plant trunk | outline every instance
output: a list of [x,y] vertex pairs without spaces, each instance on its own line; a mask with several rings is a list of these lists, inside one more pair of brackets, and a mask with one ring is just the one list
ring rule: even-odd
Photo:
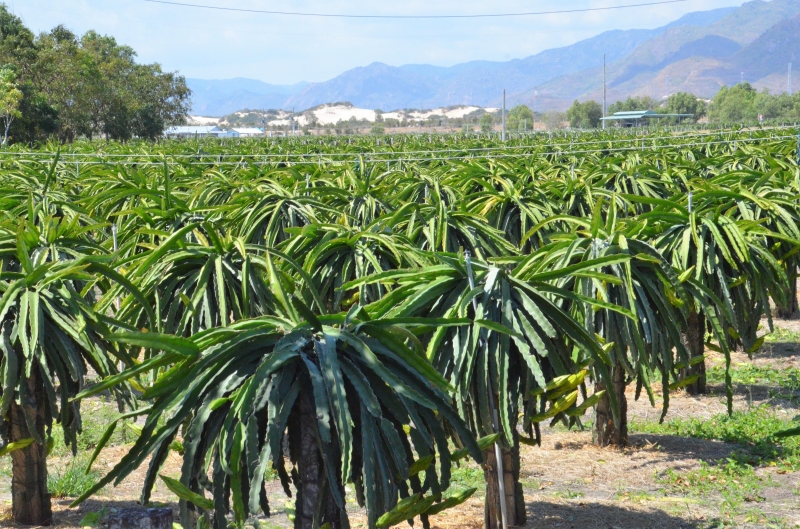
[[[688,327],[685,338],[690,355],[693,358],[704,354],[704,346],[706,321],[703,315],[692,311],[689,316],[688,321]],[[682,370],[682,375],[685,377],[695,375],[699,375],[698,379],[685,387],[688,394],[697,395],[706,393],[706,372],[705,359]]]
[[797,280],[797,268],[793,264],[787,272],[790,287],[789,296],[787,300],[787,305],[777,307],[777,317],[783,319],[789,319],[795,316],[798,311]]
[[301,391],[297,404],[299,415],[292,438],[293,459],[297,461],[297,473],[295,477],[296,493],[294,529],[317,529],[328,522],[331,529],[348,529],[346,513],[338,507],[331,493],[331,486],[338,487],[340,484],[330,484],[327,480],[318,437],[316,409],[313,398],[307,391]]
[[595,422],[593,428],[593,443],[600,446],[607,446],[611,445],[621,447],[626,446],[628,442],[627,413],[627,402],[625,394],[626,385],[624,366],[617,360],[612,370],[612,388],[607,388],[604,382],[597,381],[596,386],[596,391],[609,390],[614,392],[619,406],[620,424],[616,424],[613,418],[613,409],[607,392],[595,406]]
[[[15,522],[22,525],[50,525],[52,521],[51,499],[47,489],[47,467],[46,463],[47,451],[46,443],[35,442],[23,449],[14,451],[10,454],[12,461],[12,515]],[[11,433],[10,438],[12,442],[20,441],[34,437],[44,440],[45,434],[45,407],[44,392],[39,371],[39,366],[34,362],[30,377],[25,381],[25,395],[20,397],[20,405],[12,400],[10,411]],[[26,410],[29,417],[33,419],[34,424],[29,425],[26,419]],[[30,426],[35,428],[35,432],[30,431]]]
[[[518,435],[515,431],[512,449],[501,449],[503,461],[503,471],[505,491],[505,499],[508,517],[507,521],[508,527],[523,527],[526,521],[526,508],[522,484],[519,480],[520,472],[520,457]],[[502,529],[500,504],[499,500],[500,496],[497,467],[494,445],[484,452],[485,461],[484,470],[486,484],[485,505],[485,517],[484,528],[489,529]]]

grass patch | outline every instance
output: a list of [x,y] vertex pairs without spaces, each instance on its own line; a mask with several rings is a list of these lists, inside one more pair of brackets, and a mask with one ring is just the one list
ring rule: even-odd
[[701,461],[700,469],[685,472],[678,472],[670,468],[657,477],[657,481],[665,487],[664,493],[672,495],[677,494],[687,497],[702,498],[713,496],[720,498],[719,509],[724,523],[730,523],[735,517],[746,514],[747,519],[762,518],[753,514],[760,511],[751,506],[766,501],[761,493],[766,486],[775,484],[769,477],[763,478],[757,475],[750,465],[742,464],[734,459],[729,459],[724,463],[713,465]]
[[[734,384],[774,386],[789,390],[800,390],[800,369],[795,368],[781,369],[774,366],[757,366],[747,363],[736,365],[731,371],[731,379]],[[708,369],[707,374],[707,382],[714,384],[724,384],[725,380],[725,371],[724,366],[716,366]]]
[[99,472],[93,471],[86,473],[85,470],[87,458],[82,457],[78,457],[73,459],[64,467],[57,469],[49,468],[47,483],[48,492],[55,498],[66,498],[77,497],[83,494],[91,488],[100,476]]
[[577,491],[573,491],[568,488],[567,489],[553,493],[553,496],[562,499],[578,499],[584,497],[584,493]]
[[[92,399],[83,403],[81,407],[82,431],[77,437],[78,452],[91,452],[97,445],[109,425],[120,415],[115,401],[102,399]],[[63,431],[59,424],[53,424],[52,436],[54,441],[52,456],[59,457],[68,457],[71,453],[71,449],[64,443]],[[124,444],[135,441],[136,437],[130,429],[119,423],[106,446],[112,446]]]
[[782,328],[775,328],[773,332],[766,335],[765,338],[765,342],[772,343],[795,343],[800,342],[800,332],[790,330]]
[[478,489],[475,496],[483,496],[485,487],[484,476],[484,472],[482,468],[472,461],[467,462],[462,462],[459,467],[452,467],[450,485],[448,489],[448,494],[456,493],[474,487]]
[[689,437],[735,443],[739,446],[734,453],[734,458],[739,464],[758,465],[776,465],[788,470],[794,471],[800,469],[800,437],[794,437],[778,440],[773,439],[772,435],[776,432],[797,426],[797,422],[786,418],[782,418],[769,406],[758,406],[745,411],[736,412],[731,416],[724,414],[717,415],[708,420],[692,419],[676,419],[660,424],[650,421],[644,422],[632,421],[630,426],[631,432]]
[[4,457],[0,459],[0,493],[10,493],[11,489],[12,476],[12,472],[11,457]]

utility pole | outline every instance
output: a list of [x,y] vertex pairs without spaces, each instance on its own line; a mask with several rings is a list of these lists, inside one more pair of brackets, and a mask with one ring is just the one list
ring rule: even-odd
[[[603,56],[603,118],[606,117],[606,102],[607,104],[606,95],[606,53]],[[606,123],[605,119],[603,119],[602,124],[602,128],[605,129],[606,127]]]
[[534,91],[534,100],[533,119],[533,123],[532,130],[535,134],[535,116],[536,110],[538,106],[538,91]]
[[744,72],[740,72],[740,84],[743,84],[744,82],[743,78]]
[[502,126],[501,141],[505,143],[506,137],[506,91],[504,88],[503,93],[503,97],[502,120]]
[[293,138],[294,134],[294,117],[295,111],[293,106],[292,108],[292,113],[290,119],[291,131],[291,135]]
[[791,96],[792,94],[792,64],[791,61],[788,65],[787,91],[788,95]]

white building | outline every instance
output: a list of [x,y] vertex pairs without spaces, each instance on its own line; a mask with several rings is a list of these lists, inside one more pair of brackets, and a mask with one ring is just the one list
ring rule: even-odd
[[164,131],[164,135],[168,137],[206,137],[223,130],[215,126],[176,126],[168,128]]
[[207,137],[228,138],[235,137],[239,137],[239,133],[234,130],[226,130],[216,126],[176,126],[168,128],[164,132],[165,137],[180,138]]
[[239,137],[245,138],[246,137],[261,137],[265,136],[264,130],[257,128],[250,128],[233,128],[232,130],[238,133]]

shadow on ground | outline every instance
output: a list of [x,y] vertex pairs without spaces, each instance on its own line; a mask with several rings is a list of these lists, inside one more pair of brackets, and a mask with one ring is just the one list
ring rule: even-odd
[[[69,508],[70,503],[75,499],[64,498],[52,500],[53,520],[53,527],[81,527],[80,521],[88,514],[99,512],[110,513],[117,509],[140,508],[140,504],[135,501],[117,501],[100,497],[87,500],[77,507]],[[9,502],[0,514],[0,527],[18,528],[29,527],[11,523],[11,506]],[[176,504],[156,504],[152,507],[170,507],[173,511],[173,518],[174,522],[179,522],[179,512]]]
[[661,510],[652,508],[630,509],[616,505],[599,502],[572,501],[563,503],[537,502],[528,502],[528,522],[525,527],[529,529],[571,529],[673,529],[708,528],[708,522],[698,519],[696,523],[670,514]]

